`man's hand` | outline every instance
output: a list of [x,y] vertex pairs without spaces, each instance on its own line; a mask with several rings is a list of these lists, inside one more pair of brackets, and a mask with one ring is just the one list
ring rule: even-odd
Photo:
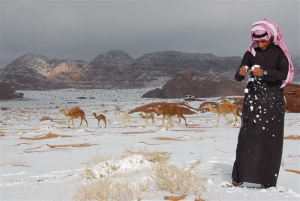
[[248,66],[242,66],[241,68],[240,66],[239,73],[241,76],[246,76],[248,70]]
[[252,71],[253,75],[259,77],[263,76],[264,70],[261,68],[254,68]]

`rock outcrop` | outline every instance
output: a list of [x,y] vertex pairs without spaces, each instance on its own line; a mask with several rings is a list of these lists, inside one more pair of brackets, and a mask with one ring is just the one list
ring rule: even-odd
[[195,71],[186,71],[179,74],[174,78],[168,81],[161,89],[157,88],[144,94],[142,97],[149,98],[183,98],[186,94],[190,94],[199,97],[212,97],[233,96],[240,96],[244,94],[244,90],[246,86],[246,83],[242,83],[238,84],[236,81],[225,79],[219,80],[203,79],[201,72]]
[[299,113],[300,111],[300,85],[294,84],[289,84],[288,86],[284,87],[284,93],[286,101],[286,111],[288,112]]
[[17,93],[13,87],[7,83],[5,82],[0,82],[0,100],[6,100],[19,98],[23,98],[24,93]]

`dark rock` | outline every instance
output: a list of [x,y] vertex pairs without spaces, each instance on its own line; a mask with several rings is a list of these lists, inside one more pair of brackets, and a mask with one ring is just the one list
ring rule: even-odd
[[300,111],[300,85],[294,84],[289,84],[283,88],[286,101],[286,112],[297,113],[299,113]]
[[24,93],[16,93],[15,89],[12,86],[5,82],[0,82],[0,100],[6,100],[19,98],[23,98]]
[[244,88],[246,87],[246,83],[239,83],[235,81],[231,80],[224,80],[216,81],[207,79],[203,79],[200,75],[202,74],[197,71],[185,71],[178,75],[180,76],[174,78],[170,80],[164,85],[162,89],[156,89],[146,93],[141,97],[148,98],[183,98],[186,94],[191,94],[198,97],[212,97],[233,96],[240,96],[244,94]]

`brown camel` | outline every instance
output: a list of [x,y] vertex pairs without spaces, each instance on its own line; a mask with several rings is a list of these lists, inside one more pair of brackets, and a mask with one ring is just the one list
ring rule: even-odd
[[220,117],[220,116],[222,113],[226,121],[227,125],[229,125],[228,118],[227,120],[226,114],[228,114],[232,113],[235,117],[235,121],[234,126],[236,125],[237,120],[237,116],[241,117],[240,113],[239,115],[238,106],[235,104],[233,104],[229,102],[225,102],[223,103],[218,105],[217,108],[213,108],[210,102],[206,104],[209,109],[214,113],[218,113],[218,118],[216,126],[218,125]]
[[152,113],[146,113],[146,115],[143,115],[142,113],[138,114],[144,119],[146,119],[146,125],[148,125],[148,119],[151,118],[152,122],[152,124],[155,124],[154,118],[154,114]]
[[81,110],[78,106],[76,107],[75,107],[71,109],[70,109],[67,113],[65,109],[61,109],[60,111],[64,116],[69,117],[71,118],[69,119],[68,124],[70,129],[70,121],[72,121],[73,127],[74,130],[74,123],[73,119],[81,117],[79,118],[81,118],[80,127],[82,124],[83,119],[86,123],[88,127],[88,123],[85,117],[85,114],[83,110]]
[[155,106],[153,107],[156,113],[160,115],[161,114],[163,115],[163,119],[162,126],[164,123],[165,116],[169,116],[171,119],[171,115],[172,116],[178,115],[177,116],[179,120],[179,125],[181,121],[181,116],[184,119],[185,123],[186,127],[187,126],[186,119],[183,115],[182,112],[182,108],[181,108],[175,104],[171,104],[167,106],[166,107],[161,109]]
[[100,122],[102,119],[105,124],[105,129],[106,127],[106,117],[102,114],[96,115],[95,111],[94,113],[92,113],[94,116],[98,121],[98,127],[97,127],[98,129],[100,125],[100,129],[101,127]]

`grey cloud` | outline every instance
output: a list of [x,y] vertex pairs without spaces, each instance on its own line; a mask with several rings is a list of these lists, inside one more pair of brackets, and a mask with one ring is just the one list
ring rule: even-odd
[[299,1],[185,1],[40,1],[36,0],[20,1],[1,0],[1,60],[0,67],[4,67],[13,60],[26,53],[34,53],[41,54],[49,58],[70,59],[81,59],[89,62],[99,54],[115,49],[122,49],[134,58],[147,53],[158,51],[171,50],[187,52],[212,53],[219,56],[242,56],[251,43],[249,31],[253,22],[266,17],[278,24],[282,30],[284,40],[292,55],[299,55]]

